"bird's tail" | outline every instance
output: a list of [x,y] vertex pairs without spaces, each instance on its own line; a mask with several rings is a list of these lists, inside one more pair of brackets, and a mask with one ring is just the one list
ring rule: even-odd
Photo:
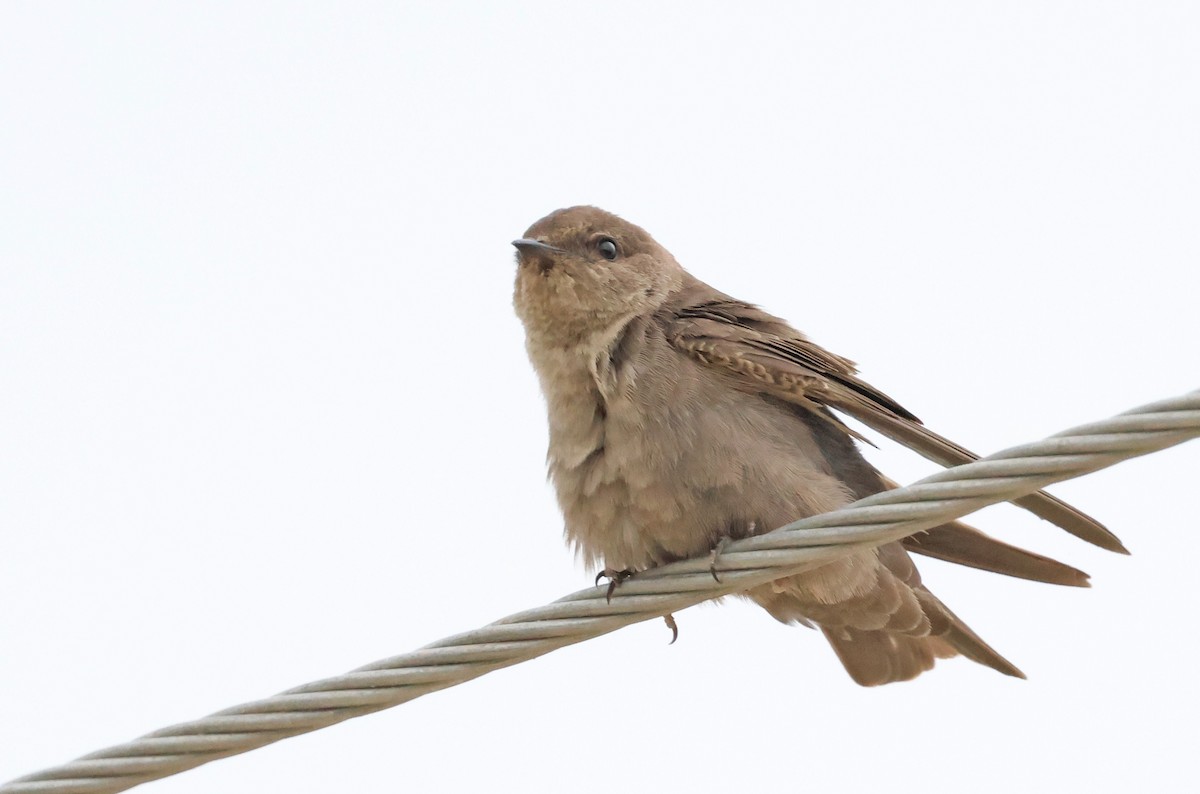
[[933,668],[936,659],[960,655],[1009,676],[1026,678],[1021,671],[989,645],[925,588],[919,587],[915,592],[930,623],[928,634],[917,636],[883,630],[866,630],[852,627],[819,625],[852,680],[863,686],[874,686],[909,680]]
[[904,539],[903,546],[908,551],[970,567],[1034,581],[1065,586],[1089,587],[1089,576],[1085,572],[1045,556],[1004,543],[968,525],[957,521],[933,528]]
[[[960,655],[1004,674],[1024,678],[1022,672],[983,640],[921,583],[920,575],[905,551],[915,552],[975,568],[1037,581],[1068,586],[1088,586],[1088,575],[1075,568],[997,540],[961,522],[952,522],[877,549],[877,559],[846,560],[750,591],[749,595],[780,621],[819,626],[849,674],[859,685],[874,686],[912,679],[933,667],[936,659]],[[853,581],[854,571],[865,571],[864,564],[874,570],[875,582],[869,587],[861,580],[851,593],[838,598],[814,597],[821,583]]]

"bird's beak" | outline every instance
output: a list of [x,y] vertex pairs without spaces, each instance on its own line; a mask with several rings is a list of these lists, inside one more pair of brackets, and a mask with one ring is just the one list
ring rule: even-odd
[[565,253],[563,249],[552,246],[535,239],[523,238],[512,241],[512,245],[522,252],[529,252],[533,253],[540,252]]

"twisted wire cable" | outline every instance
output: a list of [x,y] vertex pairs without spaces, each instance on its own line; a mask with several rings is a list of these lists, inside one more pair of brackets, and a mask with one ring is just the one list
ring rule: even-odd
[[145,736],[0,785],[0,794],[97,794],[117,792],[216,760],[393,706],[612,631],[817,566],[861,548],[881,545],[947,522],[994,503],[1015,499],[1057,482],[1101,469],[1123,460],[1167,448],[1200,435],[1200,394],[1198,390],[937,473],[910,486],[877,494],[839,510],[792,523],[773,532],[729,543],[720,553],[720,582],[714,581],[708,558],[687,560],[646,571],[623,583],[608,602],[604,587],[590,587],[538,608],[511,615],[487,626],[438,641],[416,651],[376,662],[345,674],[303,685],[266,699],[236,706],[197,720],[161,729]]

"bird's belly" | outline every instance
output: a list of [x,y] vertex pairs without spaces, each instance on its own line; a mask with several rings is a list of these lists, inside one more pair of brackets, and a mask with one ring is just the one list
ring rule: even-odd
[[577,465],[552,464],[551,470],[565,518],[567,536],[588,563],[615,569],[643,569],[674,560],[706,554],[722,537],[739,537],[764,532],[796,519],[839,507],[849,501],[845,487],[832,476],[804,422],[769,402],[742,401],[735,412],[719,404],[719,396],[701,394],[692,399],[663,400],[650,412],[644,402],[635,406],[616,401],[609,403],[601,437],[587,456],[574,456]]

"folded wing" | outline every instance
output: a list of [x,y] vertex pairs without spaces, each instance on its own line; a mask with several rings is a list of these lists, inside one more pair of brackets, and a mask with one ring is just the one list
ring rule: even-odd
[[[705,300],[689,305],[685,291],[683,304],[671,308],[665,330],[671,343],[683,353],[734,378],[739,388],[767,393],[829,418],[821,406],[838,410],[937,463],[948,467],[977,460],[979,456],[924,427],[918,418],[882,392],[857,377],[854,362],[826,351],[780,320],[754,306],[731,299]],[[1041,490],[1014,503],[1082,539],[1108,550],[1127,553],[1119,539],[1093,518]],[[914,541],[911,550],[951,560],[963,545],[977,549],[984,542],[958,530],[927,535],[923,545]],[[999,542],[983,536],[996,545],[995,565],[1002,567],[1007,564]]]

